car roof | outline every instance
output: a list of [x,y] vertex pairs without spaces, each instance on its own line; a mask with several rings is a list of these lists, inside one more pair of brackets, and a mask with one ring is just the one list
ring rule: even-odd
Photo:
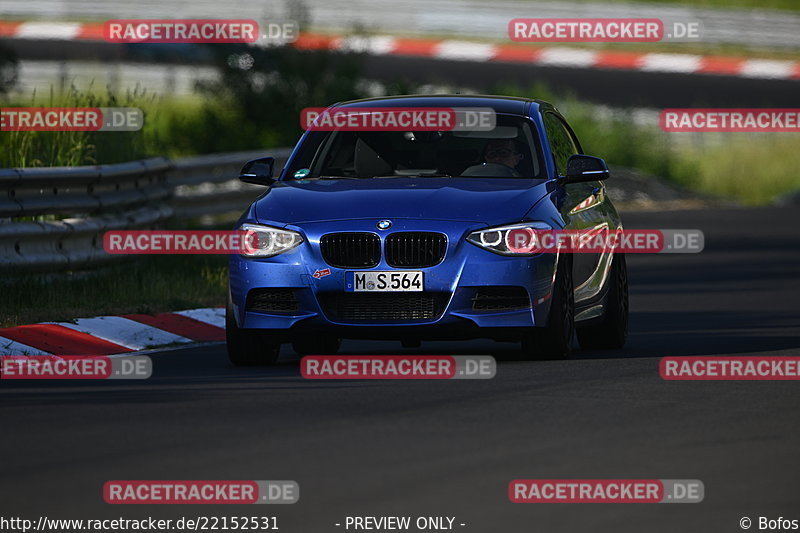
[[448,107],[452,106],[463,107],[483,107],[492,108],[498,113],[522,116],[527,116],[532,107],[534,111],[540,107],[555,110],[554,105],[541,100],[517,97],[482,95],[460,95],[445,94],[441,95],[408,95],[362,99],[337,103],[330,107]]

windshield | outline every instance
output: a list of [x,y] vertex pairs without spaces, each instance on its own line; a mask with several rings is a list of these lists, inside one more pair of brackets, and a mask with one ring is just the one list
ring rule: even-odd
[[545,178],[538,140],[531,122],[518,116],[498,115],[495,128],[487,131],[350,131],[312,132],[303,143],[314,145],[300,148],[305,157],[297,157],[288,173],[289,179],[340,178],[358,179],[404,177],[486,177],[509,178]]

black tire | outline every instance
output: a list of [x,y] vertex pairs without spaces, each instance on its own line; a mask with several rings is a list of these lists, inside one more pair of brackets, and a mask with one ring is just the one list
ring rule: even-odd
[[564,255],[557,269],[547,326],[543,328],[536,328],[523,339],[522,346],[523,354],[530,359],[566,359],[569,355],[575,330],[574,319],[575,315],[574,306],[574,288],[572,272],[572,260],[570,255]]
[[609,281],[610,285],[608,291],[605,312],[602,322],[589,326],[577,328],[577,337],[582,349],[618,349],[623,347],[626,342],[628,327],[629,303],[627,269],[625,255],[617,252],[613,257]]
[[232,305],[229,295],[226,310],[226,342],[229,361],[236,366],[265,366],[274,364],[278,359],[280,348],[280,343],[276,342],[268,332],[253,330],[242,329],[237,326],[233,313]]
[[293,349],[299,356],[312,355],[333,355],[337,353],[341,345],[341,339],[331,336],[316,336],[303,339],[298,339],[292,342]]

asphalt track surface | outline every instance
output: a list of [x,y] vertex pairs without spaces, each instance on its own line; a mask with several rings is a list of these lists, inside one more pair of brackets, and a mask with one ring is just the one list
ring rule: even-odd
[[[701,228],[705,233],[706,251],[695,255],[629,255],[632,317],[629,344],[620,351],[577,351],[571,360],[546,362],[500,361],[496,379],[483,381],[307,381],[300,377],[297,359],[284,347],[285,362],[271,369],[231,368],[220,344],[154,354],[154,376],[146,382],[1,382],[0,516],[67,518],[275,515],[283,532],[336,532],[347,515],[456,516],[456,530],[468,532],[735,532],[742,516],[800,519],[799,382],[665,382],[657,374],[661,356],[726,355],[800,355],[800,209],[710,210],[623,214],[627,228]],[[290,506],[114,506],[102,502],[102,483],[112,479],[293,479],[301,484],[300,502]],[[508,482],[516,478],[614,478],[701,479],[705,485],[705,500],[698,504],[511,504],[507,497]],[[345,353],[372,354],[424,353],[508,355],[513,345],[488,342],[426,343],[418,350],[402,350],[397,342],[350,342],[342,346]]]

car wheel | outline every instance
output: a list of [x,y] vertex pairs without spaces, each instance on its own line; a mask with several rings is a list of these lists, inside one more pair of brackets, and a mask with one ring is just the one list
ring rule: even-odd
[[299,339],[292,342],[293,349],[299,356],[312,355],[333,355],[337,353],[341,345],[341,339],[331,336],[319,336],[314,338]]
[[522,346],[523,353],[530,359],[564,359],[569,355],[575,329],[574,322],[574,291],[571,256],[565,255],[557,269],[547,326],[543,328],[534,328],[532,332],[523,339]]
[[601,323],[590,326],[582,327],[577,329],[577,337],[582,348],[587,349],[615,349],[622,348],[626,342],[628,326],[629,304],[627,270],[626,262],[624,254],[619,253],[614,255],[609,278],[610,283],[604,318]]
[[233,313],[232,303],[229,295],[226,307],[226,342],[229,361],[236,366],[264,366],[274,364],[279,357],[280,344],[273,340],[269,333],[263,331],[242,329],[237,326]]

